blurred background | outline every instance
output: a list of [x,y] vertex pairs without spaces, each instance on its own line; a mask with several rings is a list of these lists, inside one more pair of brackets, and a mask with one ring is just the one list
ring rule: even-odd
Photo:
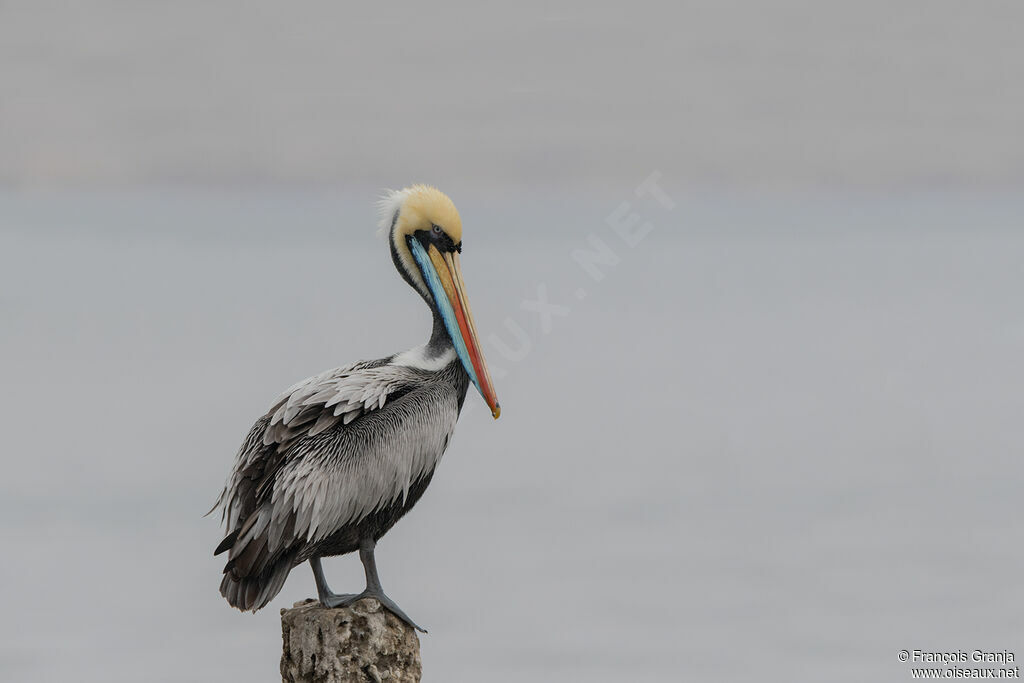
[[[64,2],[2,0],[0,12],[0,413],[3,417],[0,678],[12,681],[275,681],[281,648],[277,609],[316,594],[308,568],[296,568],[280,596],[257,616],[233,612],[219,596],[218,522],[201,516],[215,500],[249,425],[293,382],[327,368],[397,352],[427,339],[430,314],[394,273],[373,206],[382,188],[429,182],[453,196],[465,223],[464,271],[504,412],[494,423],[475,393],[425,499],[379,544],[378,559],[388,593],[431,632],[422,638],[425,681],[906,680],[898,650],[1014,649],[1024,637],[1021,531],[1024,292],[1024,9],[1019,2],[894,2],[478,3]],[[339,592],[363,585],[356,558],[327,560],[330,584]]]

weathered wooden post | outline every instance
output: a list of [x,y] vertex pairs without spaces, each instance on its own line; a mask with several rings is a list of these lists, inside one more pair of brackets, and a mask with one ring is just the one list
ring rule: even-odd
[[347,608],[324,608],[315,599],[296,603],[292,609],[281,609],[283,650],[280,666],[283,682],[291,683],[419,683],[422,671],[418,636],[415,630],[383,608],[374,599],[363,599]]

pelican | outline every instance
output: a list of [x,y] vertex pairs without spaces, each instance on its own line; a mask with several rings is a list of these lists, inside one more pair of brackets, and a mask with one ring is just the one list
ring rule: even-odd
[[[470,383],[478,389],[496,420],[501,412],[480,344],[461,273],[462,225],[454,202],[434,187],[416,185],[386,194],[379,203],[382,230],[388,234],[392,260],[400,275],[426,302],[433,315],[433,330],[426,344],[398,354],[328,370],[300,382],[285,391],[249,431],[214,509],[220,508],[226,534],[214,554],[228,553],[219,591],[232,607],[255,613],[277,595],[293,567],[310,562],[320,603],[327,607],[342,607],[370,597],[414,628],[423,631],[383,592],[374,557],[375,544],[422,497],[452,436]],[[320,559],[358,551],[365,572],[366,588],[359,594],[335,594],[327,585]]]

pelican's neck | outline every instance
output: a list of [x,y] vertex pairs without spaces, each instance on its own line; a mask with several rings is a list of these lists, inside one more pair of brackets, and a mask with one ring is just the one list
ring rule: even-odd
[[399,354],[392,359],[392,364],[406,366],[431,371],[439,371],[457,359],[457,354],[441,318],[432,305],[433,314],[433,328],[431,336],[427,343]]
[[453,343],[442,318],[436,307],[433,303],[428,303],[432,314],[432,331],[431,336],[426,345],[427,349],[431,350],[436,355],[455,351]]

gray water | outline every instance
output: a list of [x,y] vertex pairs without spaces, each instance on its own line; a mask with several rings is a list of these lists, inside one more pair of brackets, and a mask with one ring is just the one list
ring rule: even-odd
[[[632,196],[513,196],[498,202],[457,196],[465,226],[464,271],[504,412],[495,423],[475,393],[425,499],[380,543],[378,558],[386,588],[431,633],[421,639],[427,681],[906,680],[899,649],[1015,649],[1024,634],[1020,513],[1024,348],[1024,205],[1018,196],[814,196],[686,195],[673,189],[674,210]],[[411,347],[426,339],[430,314],[392,270],[385,243],[374,234],[371,193],[147,192],[0,194],[0,407],[4,428],[0,523],[6,548],[1,566],[0,678],[12,681],[275,681],[280,644],[277,609],[315,594],[309,569],[296,568],[278,599],[254,617],[231,610],[216,592],[222,563],[211,554],[222,533],[207,511],[251,422],[291,383],[322,369]],[[638,245],[627,247],[605,220],[625,200],[653,227]],[[597,282],[570,254],[602,239],[619,259]],[[361,587],[359,562],[347,556],[325,563],[337,590]],[[548,321],[525,308],[541,287],[560,313]]]

